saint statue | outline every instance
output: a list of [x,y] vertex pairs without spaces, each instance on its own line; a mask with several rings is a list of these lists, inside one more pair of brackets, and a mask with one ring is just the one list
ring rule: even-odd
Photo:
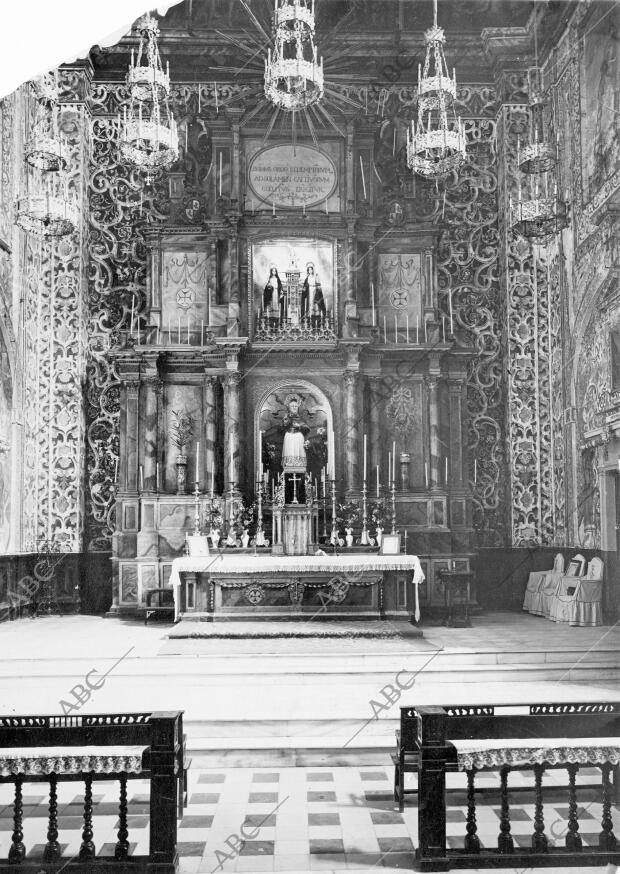
[[317,311],[321,313],[324,318],[326,314],[326,308],[321,285],[318,275],[315,273],[314,264],[310,262],[307,265],[307,274],[302,287],[301,304],[301,316],[303,318],[309,315],[309,308],[311,305],[313,313]]
[[299,413],[300,399],[298,395],[291,395],[286,400],[287,411],[282,421],[281,429],[284,433],[282,452],[282,466],[284,471],[306,471],[307,467],[306,444],[306,437],[310,429]]
[[286,315],[285,310],[285,294],[276,266],[271,266],[269,277],[263,293],[263,308],[266,314],[270,315],[274,308],[276,299],[280,310],[280,318],[282,319]]

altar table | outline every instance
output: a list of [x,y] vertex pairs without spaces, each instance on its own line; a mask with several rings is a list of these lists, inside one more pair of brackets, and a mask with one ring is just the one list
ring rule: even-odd
[[[243,594],[248,610],[255,610],[255,619],[264,614],[274,615],[311,614],[319,610],[329,614],[331,608],[341,605],[345,608],[350,589],[366,589],[375,591],[371,608],[358,611],[365,616],[382,614],[384,577],[391,572],[403,571],[411,575],[415,596],[415,605],[410,612],[417,622],[420,617],[418,587],[425,579],[418,556],[412,555],[347,554],[330,555],[286,556],[239,555],[218,553],[210,556],[183,557],[173,560],[170,578],[174,593],[176,621],[182,615],[224,613],[234,616],[235,606],[227,610],[224,601],[227,588]],[[266,603],[265,591],[278,592],[281,601],[286,598],[286,606]],[[313,591],[315,596],[313,602],[303,598]]]

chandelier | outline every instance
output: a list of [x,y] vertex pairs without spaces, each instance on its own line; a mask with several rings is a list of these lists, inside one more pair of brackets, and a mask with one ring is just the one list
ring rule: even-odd
[[510,197],[510,222],[514,231],[532,243],[544,244],[568,225],[568,205],[558,198],[556,178],[549,179],[549,173],[556,165],[557,158],[555,146],[545,138],[544,105],[541,71],[537,66],[528,70],[529,106],[529,140],[524,148],[517,142],[517,166],[525,175],[525,194],[520,179],[518,185],[518,196],[515,204]]
[[455,71],[449,75],[444,52],[445,37],[444,30],[437,25],[437,0],[433,2],[434,15],[433,26],[425,32],[426,51],[423,70],[418,66],[418,104],[417,123],[412,119],[407,138],[407,163],[412,171],[426,178],[440,178],[458,168],[466,157],[466,140],[462,121],[454,115],[453,123],[448,122],[448,111],[453,106],[457,89]]
[[16,223],[26,232],[46,237],[59,237],[73,233],[79,223],[79,209],[76,193],[70,189],[65,169],[67,165],[68,142],[59,135],[57,100],[58,94],[55,76],[47,75],[32,83],[33,90],[37,100],[34,122],[24,148],[25,171],[24,176],[24,192],[18,198],[16,204]]
[[314,40],[315,33],[314,0],[296,0],[275,0],[274,27],[274,43],[273,54],[269,48],[265,66],[265,95],[276,106],[287,111],[297,111],[305,109],[320,100],[324,93],[323,61],[317,61],[317,50]]
[[169,104],[170,86],[169,72],[163,69],[157,42],[159,31],[156,21],[150,14],[145,14],[136,25],[140,35],[137,57],[132,53],[127,77],[130,99],[129,107],[124,107],[123,116],[119,118],[121,155],[131,164],[146,173],[148,179],[157,170],[171,166],[178,159],[178,130]]

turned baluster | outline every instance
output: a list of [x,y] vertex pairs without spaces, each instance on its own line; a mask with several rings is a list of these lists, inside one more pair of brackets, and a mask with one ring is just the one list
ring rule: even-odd
[[8,860],[9,864],[19,864],[24,859],[25,853],[25,847],[23,843],[23,808],[22,787],[23,779],[20,775],[15,778],[15,794],[13,810],[13,820],[14,826],[12,836],[12,841],[8,856]]
[[607,851],[613,851],[617,849],[618,843],[613,831],[613,825],[611,815],[611,800],[612,796],[611,792],[610,777],[612,765],[608,763],[601,765],[602,781],[602,830],[599,836],[599,849]]
[[118,839],[115,849],[115,860],[125,860],[128,856],[129,844],[128,840],[127,813],[128,808],[127,803],[127,775],[123,772],[120,777],[119,821]]
[[500,827],[500,833],[498,837],[498,850],[500,854],[512,854],[514,851],[514,842],[510,832],[510,817],[508,795],[508,774],[510,769],[506,766],[500,768],[501,790],[501,804]]
[[535,805],[534,828],[534,833],[532,837],[532,847],[535,852],[540,853],[544,853],[548,852],[548,841],[544,831],[544,820],[542,790],[542,778],[544,766],[540,764],[534,764],[535,788]]
[[576,785],[575,780],[578,769],[578,765],[570,763],[567,767],[569,779],[569,795],[568,818],[568,830],[566,838],[566,848],[572,852],[579,852],[582,848],[582,840],[579,834],[579,826],[577,814]]
[[466,829],[467,833],[465,838],[464,847],[466,853],[475,854],[480,853],[481,849],[480,841],[477,835],[476,810],[475,799],[475,788],[474,783],[475,769],[467,770],[467,779],[468,783],[467,796],[467,822]]
[[57,798],[57,774],[50,774],[50,781],[49,804],[49,812],[47,836],[47,842],[44,849],[43,859],[47,862],[60,860],[61,855],[60,845],[58,841],[58,830],[57,813],[58,809]]
[[79,861],[86,861],[95,858],[96,853],[95,846],[93,842],[93,814],[92,791],[92,774],[85,775],[85,784],[84,807],[83,817],[84,825],[82,833],[82,843],[80,847],[79,856]]

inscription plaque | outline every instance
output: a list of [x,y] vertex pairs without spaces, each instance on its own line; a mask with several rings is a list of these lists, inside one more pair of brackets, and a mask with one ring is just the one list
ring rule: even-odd
[[330,156],[316,148],[304,145],[281,144],[263,149],[251,159],[248,169],[248,182],[250,188],[258,200],[281,207],[309,207],[326,201],[333,193],[337,184],[337,169]]

